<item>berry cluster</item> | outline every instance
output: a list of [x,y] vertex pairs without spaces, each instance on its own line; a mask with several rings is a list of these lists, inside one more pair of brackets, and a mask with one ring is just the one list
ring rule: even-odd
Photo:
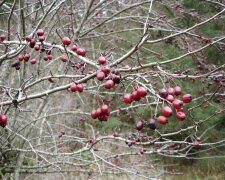
[[72,83],[70,87],[70,90],[73,92],[83,92],[83,91],[84,88],[82,84],[78,84]]
[[[78,45],[73,44],[71,47],[71,50],[76,53],[76,54],[80,56],[85,57],[86,53],[86,50],[83,48],[76,46]],[[62,41],[64,46],[67,46],[71,44],[71,39],[68,37],[64,37]]]
[[147,94],[147,89],[143,87],[138,86],[134,88],[132,93],[130,94],[131,93],[124,94],[123,99],[124,103],[129,104],[133,102],[134,101],[139,101],[141,98],[146,96]]
[[[108,66],[104,66],[102,67],[96,71],[96,78],[100,81],[107,80],[104,83],[104,87],[107,89],[111,89],[115,87],[115,85],[120,83],[121,81],[121,77],[120,72],[116,70],[112,70],[111,72],[111,70]],[[98,60],[98,63],[101,65],[105,64],[107,62],[106,58],[102,55],[101,55]]]
[[[165,99],[170,102],[172,103],[172,105],[176,112],[176,117],[179,121],[183,121],[186,117],[183,107],[183,103],[189,103],[192,101],[192,97],[191,94],[187,94],[183,95],[181,100],[179,99],[175,99],[175,96],[178,96],[182,94],[181,88],[178,86],[177,86],[173,88],[171,87],[167,89],[164,88],[159,90],[159,94],[161,98]],[[162,124],[166,124],[168,122],[168,118],[173,115],[173,111],[170,106],[164,106],[161,110],[161,114],[157,119],[158,123]]]
[[96,109],[92,110],[91,115],[92,118],[95,119],[97,118],[101,121],[107,121],[109,119],[110,111],[107,105],[102,105],[102,106]]

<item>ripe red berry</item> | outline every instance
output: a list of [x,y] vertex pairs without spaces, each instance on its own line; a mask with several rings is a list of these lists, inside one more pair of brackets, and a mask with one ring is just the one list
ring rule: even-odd
[[99,81],[103,81],[105,77],[104,71],[103,73],[101,70],[98,70],[96,73],[96,77]]
[[142,130],[144,126],[142,121],[140,120],[138,121],[137,121],[135,126],[138,131]]
[[109,118],[110,117],[106,115],[102,115],[97,118],[101,121],[107,121]]
[[31,36],[26,36],[25,39],[27,42],[30,42],[32,38]]
[[77,52],[76,50],[77,55],[82,56],[84,57],[86,54],[86,50],[82,48],[77,48]]
[[96,110],[92,110],[91,115],[92,118],[95,119],[98,117],[97,111]]
[[110,89],[114,87],[115,85],[114,81],[110,80],[108,80],[104,83],[104,87],[107,89]]
[[66,45],[66,46],[71,44],[71,41],[69,37],[64,37],[63,40],[63,44]]
[[77,90],[77,86],[74,82],[72,85],[71,83],[70,89],[72,92],[76,92]]
[[183,103],[184,102],[178,99],[175,99],[172,103],[174,108],[176,109],[180,109],[182,107]]
[[147,89],[143,87],[139,87],[138,86],[137,91],[138,96],[143,97],[147,95]]
[[102,65],[106,63],[106,59],[102,54],[98,59],[98,63]]
[[66,62],[67,61],[67,57],[65,56],[61,56],[60,59],[61,61]]
[[77,46],[76,45],[72,45],[71,48],[72,51],[75,52],[77,51]]
[[29,44],[31,48],[35,48],[34,47],[36,43],[35,39],[31,39],[30,42],[30,44]]
[[141,98],[141,96],[139,96],[137,90],[134,90],[132,93],[132,99],[135,101],[139,101]]
[[77,91],[79,92],[83,92],[84,87],[83,86],[82,84],[77,84]]
[[48,56],[44,56],[43,58],[46,62],[48,60]]
[[24,60],[27,61],[30,59],[30,55],[28,53],[24,55]]
[[179,110],[176,114],[176,118],[180,121],[183,121],[186,117],[185,113],[180,111]]
[[174,87],[175,93],[175,95],[180,95],[182,92],[180,87],[179,86],[175,86],[177,87]]
[[171,88],[171,87],[167,89],[168,94],[170,95],[174,95],[175,93],[175,92],[174,88]]
[[166,124],[168,121],[168,119],[164,116],[159,116],[157,119],[158,123],[162,124]]
[[36,64],[37,60],[35,59],[31,59],[31,64]]
[[170,101],[171,102],[175,101],[174,100],[174,96],[169,94],[166,98],[166,100]]
[[40,50],[40,46],[36,44],[34,47],[35,50],[38,51]]
[[102,114],[101,108],[98,108],[96,111],[97,116],[101,116]]
[[124,103],[128,104],[132,103],[133,99],[132,98],[132,94],[125,94],[123,97],[123,99]]
[[44,34],[44,30],[42,29],[38,29],[37,32],[38,37],[39,36],[43,36]]
[[101,108],[101,110],[102,114],[106,114],[108,111],[109,110],[107,105],[103,105]]
[[25,60],[24,59],[24,56],[20,54],[18,56],[18,60],[21,61]]
[[39,36],[39,38],[38,38],[41,43],[44,42],[45,38],[44,36]]
[[53,57],[52,54],[48,54],[47,56],[48,60],[52,60]]
[[110,72],[110,68],[107,66],[105,66],[101,68],[101,71],[105,73],[105,75],[108,75]]
[[162,108],[162,115],[166,117],[170,117],[173,113],[172,109],[168,106],[166,106]]
[[6,35],[2,34],[0,36],[0,42],[2,42],[6,39]]
[[184,96],[183,94],[182,100],[184,103],[188,103],[192,101],[192,97],[191,94],[185,94]]
[[168,96],[168,93],[166,89],[164,88],[163,88],[159,90],[159,93],[160,97],[165,98]]
[[0,114],[0,126],[4,128],[7,124],[8,122],[8,120],[6,116],[2,114]]

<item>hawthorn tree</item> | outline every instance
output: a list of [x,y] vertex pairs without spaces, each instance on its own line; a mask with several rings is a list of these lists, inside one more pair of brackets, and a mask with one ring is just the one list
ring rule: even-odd
[[[0,95],[1,99],[0,130],[1,155],[0,170],[1,179],[35,179],[52,174],[59,179],[73,179],[74,175],[84,178],[102,178],[108,176],[137,176],[144,179],[153,179],[167,173],[175,173],[156,167],[161,162],[151,158],[155,155],[191,159],[195,159],[202,153],[211,151],[224,145],[224,138],[212,139],[208,138],[212,129],[218,125],[224,117],[224,61],[220,60],[224,55],[225,46],[224,42],[225,36],[223,30],[209,34],[205,31],[205,26],[215,23],[223,23],[225,8],[224,1],[206,0],[197,2],[203,7],[212,9],[212,13],[205,15],[184,5],[191,1],[159,0],[91,0],[87,1],[63,0],[0,0],[1,21],[0,26]],[[213,47],[218,53],[217,60],[209,54]],[[206,158],[215,158],[213,154]],[[105,131],[100,128],[107,127]]]

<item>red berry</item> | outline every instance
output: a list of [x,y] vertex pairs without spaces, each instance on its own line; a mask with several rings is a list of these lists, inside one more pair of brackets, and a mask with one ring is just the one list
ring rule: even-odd
[[30,42],[32,38],[31,36],[26,36],[25,39],[27,42]]
[[77,91],[79,92],[83,92],[83,85],[81,84],[77,84]]
[[98,117],[97,111],[96,110],[92,110],[91,115],[92,118],[95,119]]
[[44,56],[43,58],[46,62],[48,60],[48,56]]
[[108,110],[109,110],[107,105],[103,105],[101,108],[102,115],[103,114],[104,114],[108,112]]
[[191,94],[185,94],[184,96],[183,94],[182,100],[184,103],[188,103],[192,101],[192,97]]
[[174,96],[169,94],[166,98],[166,100],[170,101],[171,102],[175,101],[174,100]]
[[42,42],[46,39],[45,38],[44,36],[39,36],[39,41]]
[[162,108],[162,115],[166,117],[170,117],[173,113],[172,109],[168,106],[166,106]]
[[1,34],[0,37],[0,42],[3,42],[6,38],[7,37],[3,34]]
[[4,128],[7,124],[8,122],[8,120],[6,116],[2,114],[0,114],[0,126]]
[[97,116],[101,116],[102,114],[101,108],[98,108],[96,111]]
[[18,59],[19,61],[23,61],[24,60],[24,56],[20,54],[19,56],[18,54]]
[[28,53],[24,55],[24,60],[27,61],[30,59],[30,55]]
[[0,42],[2,42],[6,40],[6,35],[2,34],[0,36]]
[[137,121],[135,126],[138,131],[142,130],[144,126],[142,121],[140,120],[138,121]]
[[70,89],[72,92],[76,92],[77,90],[77,86],[74,82],[72,85],[71,83]]
[[105,73],[105,75],[109,74],[110,72],[110,68],[107,66],[105,66],[101,68],[101,71]]
[[76,45],[72,45],[71,48],[72,51],[75,52],[77,51],[77,46]]
[[163,88],[159,90],[159,93],[160,97],[165,98],[168,96],[168,93],[166,89],[164,88]]
[[137,91],[138,96],[143,97],[147,95],[147,89],[143,87],[139,87],[138,86]]
[[63,40],[63,44],[66,45],[70,45],[71,43],[71,41],[69,37],[64,37]]
[[174,87],[175,93],[175,95],[180,95],[182,92],[180,87],[179,86],[175,86],[177,87]]
[[168,119],[164,116],[159,116],[157,119],[158,123],[162,124],[166,124],[168,121]]
[[30,42],[30,47],[33,48],[34,48],[34,47],[36,43],[35,39],[31,39]]
[[37,60],[36,62],[36,59],[31,59],[31,64],[36,64]]
[[106,58],[105,57],[101,55],[98,59],[98,63],[102,65],[106,63]]
[[97,118],[101,121],[107,121],[109,118],[110,117],[106,115],[102,115]]
[[86,50],[82,48],[77,48],[77,53],[76,51],[77,55],[82,56],[84,57],[86,53]]
[[123,97],[123,99],[124,103],[128,104],[132,103],[133,99],[132,98],[132,94],[125,94]]
[[178,99],[175,99],[172,103],[175,109],[180,109],[182,107],[183,103],[184,102]]
[[61,56],[60,59],[61,61],[66,62],[67,61],[67,57],[65,56]]
[[132,98],[134,101],[138,101],[142,98],[138,95],[138,93],[135,89],[132,93]]
[[38,37],[39,36],[43,36],[44,34],[44,30],[42,29],[38,29],[37,32]]
[[35,50],[38,51],[40,50],[40,46],[36,44],[34,47]]
[[101,70],[98,70],[96,74],[96,78],[100,81],[103,81],[105,77],[104,71],[103,73]]
[[168,94],[170,95],[174,95],[175,93],[175,92],[174,88],[171,88],[171,87],[167,89]]
[[50,54],[47,55],[48,60],[52,60],[53,56]]
[[115,85],[114,81],[110,80],[108,80],[104,83],[104,87],[107,89],[110,89],[114,87]]
[[179,110],[176,114],[176,118],[180,121],[183,121],[186,117],[185,113],[180,111]]

